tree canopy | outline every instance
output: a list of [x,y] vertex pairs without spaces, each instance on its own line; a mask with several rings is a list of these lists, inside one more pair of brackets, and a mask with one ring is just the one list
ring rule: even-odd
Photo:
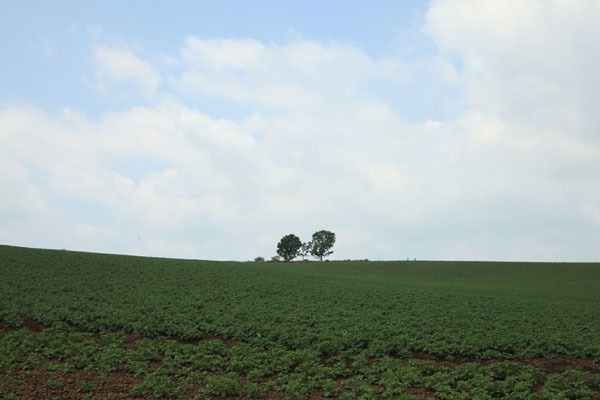
[[297,235],[290,234],[283,237],[279,242],[277,246],[277,254],[282,257],[286,261],[290,261],[299,255],[303,244]]
[[332,248],[335,242],[336,238],[335,233],[326,230],[322,230],[313,234],[312,238],[311,247],[311,254],[317,258],[321,261],[323,261],[323,258],[333,254]]

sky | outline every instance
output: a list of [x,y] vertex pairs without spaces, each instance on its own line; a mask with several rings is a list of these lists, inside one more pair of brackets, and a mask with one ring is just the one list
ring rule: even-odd
[[0,244],[167,257],[225,260],[244,260],[275,255],[278,239],[292,232],[305,241],[322,228],[337,233],[332,259],[398,260],[408,258],[446,260],[600,261],[600,51],[600,2],[593,0],[529,0],[525,1],[435,0],[427,1],[252,1],[103,1],[6,2],[0,14]]

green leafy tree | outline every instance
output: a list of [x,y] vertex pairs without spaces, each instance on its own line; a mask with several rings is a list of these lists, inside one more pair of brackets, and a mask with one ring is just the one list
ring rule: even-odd
[[282,257],[286,261],[290,261],[299,255],[302,247],[302,242],[295,234],[290,234],[283,237],[280,241],[277,246],[277,254]]
[[336,238],[335,233],[326,230],[322,230],[313,234],[312,238],[311,247],[310,253],[321,261],[323,261],[323,258],[333,254],[332,248],[335,242]]
[[305,242],[307,243],[303,243],[301,248],[299,252],[300,257],[303,259],[304,259],[311,254],[312,242]]

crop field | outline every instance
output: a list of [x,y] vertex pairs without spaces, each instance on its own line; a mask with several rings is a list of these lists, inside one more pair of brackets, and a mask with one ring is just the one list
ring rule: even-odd
[[137,257],[0,246],[0,398],[13,399],[221,398],[308,399],[600,399],[600,263],[518,263],[415,261],[379,262],[367,261],[287,263],[220,262]]

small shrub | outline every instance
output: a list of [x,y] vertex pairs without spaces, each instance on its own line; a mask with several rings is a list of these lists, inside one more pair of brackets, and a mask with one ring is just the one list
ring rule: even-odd
[[230,396],[240,396],[242,385],[237,375],[230,373],[225,376],[212,375],[205,378],[204,385],[201,390],[197,395],[198,398],[205,398],[211,396],[225,397]]
[[247,396],[249,398],[260,398],[264,397],[264,395],[260,387],[257,383],[251,382],[247,382],[246,384]]
[[62,383],[58,381],[50,379],[51,380],[46,381],[44,384],[45,387],[51,390],[62,388]]
[[86,380],[80,382],[80,387],[77,392],[88,393],[93,391],[97,391],[98,389],[94,384]]
[[338,385],[334,380],[330,379],[326,379],[322,384],[322,389],[324,398],[325,397],[334,397],[338,396],[341,392],[341,390]]

